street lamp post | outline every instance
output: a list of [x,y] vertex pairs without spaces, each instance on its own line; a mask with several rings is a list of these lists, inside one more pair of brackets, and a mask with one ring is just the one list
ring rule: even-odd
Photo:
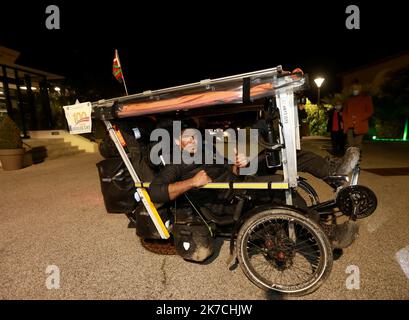
[[317,86],[318,92],[318,100],[317,104],[319,107],[320,103],[320,88],[325,79],[321,77],[319,77],[314,80],[314,81]]

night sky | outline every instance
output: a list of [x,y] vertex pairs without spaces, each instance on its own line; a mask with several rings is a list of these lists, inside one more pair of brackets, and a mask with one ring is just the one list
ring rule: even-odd
[[[324,3],[313,1],[294,2],[293,1],[191,1],[187,2],[173,1],[152,1],[148,4],[138,1],[131,5],[127,2],[113,1],[106,3],[75,1],[66,2],[56,1],[29,3],[2,3],[0,25],[0,44],[22,52],[17,63],[63,75],[79,87],[101,91],[102,98],[108,98],[122,93],[122,86],[112,77],[112,63],[115,47],[119,50],[120,58],[130,93],[182,84],[282,65],[287,71],[299,66],[313,78],[317,75],[322,75],[327,79],[322,89],[323,95],[339,89],[337,74],[342,71],[374,61],[409,49],[407,38],[408,22],[404,5],[391,1],[381,5],[374,2],[353,1],[361,10],[361,30],[347,30],[345,26],[345,9],[350,2],[337,1]],[[45,8],[50,4],[59,5],[61,16],[61,30],[47,30],[45,26]]]

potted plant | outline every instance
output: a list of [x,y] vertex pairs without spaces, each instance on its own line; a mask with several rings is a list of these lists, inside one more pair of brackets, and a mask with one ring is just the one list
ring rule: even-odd
[[10,117],[5,113],[0,113],[0,159],[2,166],[4,170],[15,170],[22,169],[25,150],[22,146],[22,140],[20,134],[20,130]]

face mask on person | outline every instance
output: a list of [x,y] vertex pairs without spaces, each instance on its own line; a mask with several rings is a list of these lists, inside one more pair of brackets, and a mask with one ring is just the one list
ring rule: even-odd
[[355,96],[359,95],[360,91],[361,90],[356,89],[352,91],[353,95]]
[[340,111],[342,109],[342,105],[338,104],[336,106],[335,104],[335,109],[336,111]]

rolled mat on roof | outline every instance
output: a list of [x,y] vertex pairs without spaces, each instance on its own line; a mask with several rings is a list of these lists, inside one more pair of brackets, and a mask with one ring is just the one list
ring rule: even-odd
[[[152,109],[156,112],[164,112],[182,109],[186,110],[211,105],[216,105],[230,103],[241,103],[243,94],[241,86],[230,90],[216,91],[203,92],[205,93],[190,94],[173,98],[154,101],[134,103],[125,104],[118,109],[117,114],[118,118],[133,116],[138,116],[152,113]],[[250,90],[250,98],[255,99],[274,94],[274,88],[272,83],[265,83],[252,87]]]

